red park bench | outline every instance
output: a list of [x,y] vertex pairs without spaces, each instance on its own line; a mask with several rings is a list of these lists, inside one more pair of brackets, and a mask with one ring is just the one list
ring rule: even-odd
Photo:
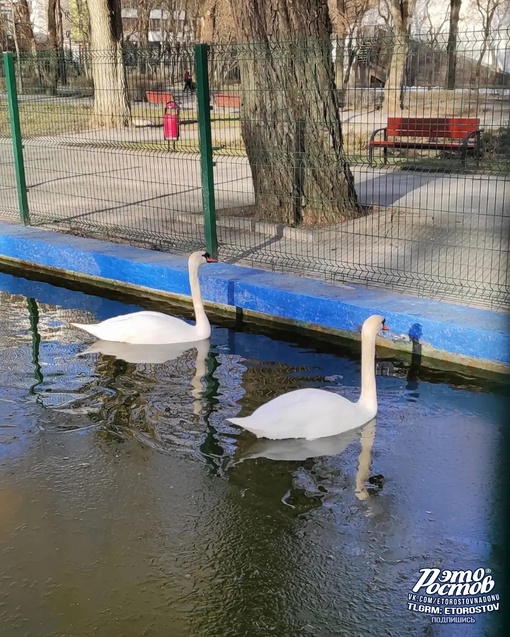
[[146,97],[148,102],[152,104],[160,104],[165,105],[169,102],[173,102],[174,100],[173,94],[167,91],[159,91],[153,90],[155,91],[146,91]]
[[[388,148],[415,149],[458,150],[465,165],[468,150],[474,150],[477,158],[479,157],[481,128],[479,118],[468,118],[446,117],[427,118],[411,117],[407,118],[395,117],[389,117],[386,127],[375,130],[370,137],[369,146],[369,164],[374,167],[373,152],[376,147],[383,148],[384,163],[387,163]],[[376,139],[377,135],[383,131],[383,139]]]
[[239,93],[228,91],[226,92],[217,92],[213,93],[213,102],[215,106],[225,108],[233,108],[240,109],[240,97]]

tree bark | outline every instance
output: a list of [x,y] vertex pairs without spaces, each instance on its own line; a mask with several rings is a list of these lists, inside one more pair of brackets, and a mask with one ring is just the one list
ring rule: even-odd
[[457,55],[457,42],[459,21],[461,4],[461,0],[450,0],[449,36],[447,46],[447,74],[446,83],[447,89],[455,89],[456,79]]
[[404,106],[404,96],[402,91],[404,80],[404,71],[406,67],[406,61],[409,49],[409,27],[413,9],[414,0],[390,0],[390,9],[394,27],[393,48],[391,59],[390,68],[385,84],[384,108],[391,114],[397,114]]
[[49,0],[48,5],[47,20],[48,18],[48,58],[49,80],[49,85],[47,88],[47,92],[52,95],[56,95],[58,83],[58,62],[59,50],[57,23],[57,10],[60,11],[60,8],[58,0]]
[[18,44],[20,51],[24,52],[29,51],[35,52],[35,42],[32,25],[30,17],[30,10],[27,0],[18,0],[18,2],[11,2],[14,21],[15,36],[17,37]]
[[397,115],[404,107],[403,83],[404,79],[404,72],[409,45],[409,39],[408,34],[396,31],[393,40],[393,49],[389,74],[385,84],[385,94],[384,101],[385,109],[390,113]]
[[149,46],[150,14],[152,7],[152,2],[149,0],[142,0],[138,5],[138,20],[137,24],[138,38],[139,70],[141,74],[146,74],[147,70],[147,62],[150,57]]
[[94,84],[94,111],[92,121],[92,125],[108,128],[112,128],[130,125],[131,118],[123,56],[121,11],[120,0],[88,0],[91,36],[91,57],[92,73]]
[[199,41],[202,43],[210,44],[215,40],[216,26],[217,0],[204,0],[199,23],[200,27]]
[[331,24],[326,3],[319,0],[233,0],[231,4],[239,41],[257,43],[239,46],[239,58],[241,73],[241,130],[252,172],[258,217],[270,221],[298,225],[329,225],[357,216],[360,212],[352,175],[343,148],[342,130],[331,50]]

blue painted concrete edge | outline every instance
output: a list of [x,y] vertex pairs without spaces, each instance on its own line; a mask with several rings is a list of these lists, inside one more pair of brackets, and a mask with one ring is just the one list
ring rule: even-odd
[[[379,289],[369,289],[359,286],[337,286],[324,282],[227,264],[219,263],[202,267],[200,274],[203,298],[211,303],[238,307],[244,310],[265,314],[273,318],[347,332],[358,332],[362,321],[372,313],[384,314],[391,329],[389,345],[408,342],[414,337],[431,350],[426,354],[453,361],[462,356],[472,361],[459,361],[489,368],[494,367],[510,370],[510,343],[508,316],[500,313],[420,298]],[[122,284],[139,286],[174,295],[190,295],[186,259],[164,253],[0,222],[0,256],[46,268],[64,270],[75,274],[112,280]]]

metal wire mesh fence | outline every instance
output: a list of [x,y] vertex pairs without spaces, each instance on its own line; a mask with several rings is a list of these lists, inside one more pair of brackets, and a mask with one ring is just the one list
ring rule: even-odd
[[[195,51],[181,47],[180,56],[170,55],[158,60],[156,65],[149,52],[125,52],[124,59],[127,97],[130,114],[128,127],[121,111],[103,117],[103,106],[115,97],[115,85],[108,81],[104,89],[93,89],[93,71],[108,76],[115,62],[106,52],[93,55],[87,51],[59,59],[47,52],[39,52],[37,58],[26,54],[17,63],[20,122],[23,138],[31,224],[42,224],[83,235],[97,235],[115,240],[124,240],[161,249],[176,247],[186,250],[191,246],[203,245],[201,186],[195,96],[183,91],[181,70],[189,67]],[[180,105],[181,137],[177,142],[166,141],[161,131],[166,104],[175,101]],[[1,119],[0,138],[4,140],[9,134],[7,123]]]
[[[491,55],[483,56],[481,35],[459,36],[457,43],[455,89],[446,89],[449,59],[444,41],[413,40],[403,58],[404,88],[391,87],[389,73],[393,41],[389,34],[375,31],[357,43],[334,42],[332,49],[283,43],[212,47],[210,72],[214,109],[224,117],[212,130],[216,169],[216,196],[219,238],[223,254],[269,264],[276,269],[292,269],[333,280],[368,282],[428,296],[500,308],[508,307],[508,269],[509,207],[505,204],[510,162],[510,54],[508,37],[492,44]],[[357,201],[352,200],[346,161],[354,180]],[[339,150],[339,121],[344,145]]]
[[[0,134],[0,197],[2,213],[10,219],[15,219],[19,218],[19,214],[16,199],[16,186],[13,157],[11,150],[12,145],[8,135]],[[9,122],[8,105],[5,90],[5,79],[4,68],[0,64],[0,131],[9,131]]]
[[[214,157],[215,221],[221,258],[333,280],[387,286],[416,294],[502,309],[509,308],[508,273],[509,208],[505,203],[510,157],[510,32],[501,30],[488,40],[481,34],[458,35],[454,60],[442,35],[412,36],[407,50],[399,51],[393,36],[377,28],[350,39],[328,42],[305,41],[284,43],[212,45],[208,53],[208,70],[211,149]],[[204,233],[199,121],[204,125],[204,114],[197,109],[196,81],[200,92],[208,84],[197,75],[193,48],[179,47],[145,51],[126,49],[121,63],[125,72],[127,109],[112,110],[113,82],[101,91],[96,74],[107,74],[116,62],[108,56],[82,51],[57,58],[27,56],[18,60],[19,105],[28,180],[31,222],[162,249],[187,250],[204,244]],[[8,123],[0,99],[0,146],[9,139]],[[174,141],[165,114],[175,115],[179,108],[179,138]],[[400,67],[403,87],[392,79],[396,65]]]

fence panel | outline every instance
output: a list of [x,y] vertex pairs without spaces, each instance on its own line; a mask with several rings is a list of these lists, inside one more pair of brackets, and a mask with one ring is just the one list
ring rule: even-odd
[[[499,309],[509,308],[508,267],[509,206],[505,206],[510,162],[510,38],[507,32],[487,43],[487,52],[482,56],[482,34],[466,34],[458,37],[455,90],[445,88],[449,66],[445,39],[412,38],[408,52],[400,60],[406,84],[404,90],[388,88],[389,64],[392,58],[393,36],[376,30],[355,42],[336,42],[326,49],[314,43],[212,46],[210,57],[210,78],[213,106],[212,140],[216,165],[216,202],[221,256],[284,271],[291,270],[334,281],[354,281],[383,286],[426,296]],[[369,156],[369,142],[374,130],[387,127],[388,117],[410,118],[406,124],[416,127],[393,139],[390,148],[374,147],[373,162]],[[337,183],[347,177],[341,166],[344,155],[351,168],[360,209],[356,210]],[[466,125],[475,127],[464,151],[462,139]],[[344,151],[339,150],[337,117],[341,123]],[[382,130],[374,139],[385,138]]]
[[5,74],[3,62],[0,62],[0,216],[9,220],[19,220],[19,211],[17,199],[17,195],[13,149],[10,129],[8,107],[5,79]]
[[[116,98],[111,85],[98,96],[94,108],[93,64],[97,73],[111,74],[115,62],[105,52],[91,56],[90,51],[68,52],[60,58],[42,51],[36,57],[26,54],[21,58],[20,117],[25,150],[31,222],[81,234],[131,242],[159,249],[188,250],[204,245],[196,96],[191,91],[183,92],[184,69],[192,69],[193,48],[180,47],[179,51],[125,51],[124,61],[131,118],[126,123],[120,110],[108,118],[101,106]],[[174,142],[164,139],[163,120],[166,104],[171,100],[179,106],[181,119],[180,138]]]
[[[377,28],[345,41],[212,45],[208,57],[210,95],[201,97],[203,106],[210,97],[216,230],[220,246],[220,258],[342,282],[357,282],[498,309],[509,308],[508,261],[509,208],[505,204],[510,163],[510,36],[508,29],[494,32],[488,42],[478,33],[459,35],[454,66],[443,36],[412,36],[407,53],[397,48],[393,35]],[[205,245],[202,194],[210,188],[210,176],[203,191],[193,46],[147,50],[125,49],[123,61],[131,112],[128,118],[121,108],[107,116],[108,103],[115,98],[113,88],[94,94],[91,74],[111,72],[115,61],[100,53],[93,58],[87,48],[51,57],[46,51],[17,59],[21,121],[29,195],[31,222],[81,234],[123,240],[157,249],[188,250]],[[18,216],[10,150],[2,158],[2,211]],[[165,140],[163,122],[166,103],[172,100],[180,107],[180,138],[174,142]],[[10,144],[5,99],[0,99],[0,145]],[[404,89],[392,88],[392,67],[404,76]],[[454,69],[455,88],[446,88]],[[185,85],[183,78],[188,69],[193,77]],[[214,228],[208,228],[208,242],[213,242]]]

